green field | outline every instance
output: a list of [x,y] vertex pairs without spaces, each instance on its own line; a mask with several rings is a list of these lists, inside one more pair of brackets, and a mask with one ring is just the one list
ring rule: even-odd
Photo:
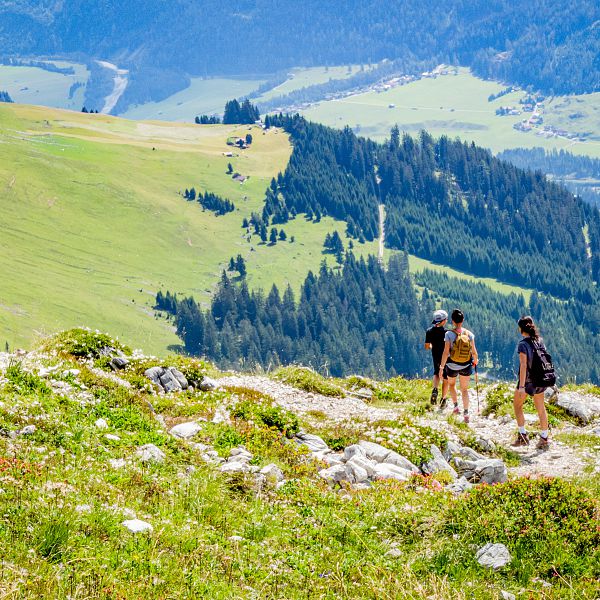
[[131,107],[120,116],[132,119],[155,119],[169,121],[193,121],[195,116],[205,114],[222,114],[225,103],[229,100],[247,95],[258,88],[263,81],[259,79],[231,79],[217,78],[211,79],[193,78],[189,87],[171,96],[160,102],[151,102],[135,107]]
[[[300,217],[284,226],[289,238],[295,236],[295,243],[281,242],[272,247],[259,244],[257,236],[248,242],[243,239],[242,218],[262,209],[265,190],[271,178],[285,168],[291,151],[288,137],[275,129],[265,133],[253,126],[255,143],[236,159],[223,156],[229,135],[246,133],[249,127],[184,125],[160,122],[137,122],[111,117],[27,106],[0,104],[0,144],[3,159],[0,163],[0,258],[0,344],[28,346],[35,336],[71,326],[86,325],[119,335],[156,353],[179,341],[165,320],[156,320],[151,309],[156,291],[163,288],[207,301],[230,257],[239,253],[247,257],[249,286],[267,288],[274,282],[282,289],[289,281],[297,291],[309,269],[317,270],[324,256],[321,251],[326,233],[345,226],[326,218],[316,225]],[[197,203],[187,203],[177,192],[194,185],[197,190],[210,190],[232,200],[237,205],[234,212],[220,218],[202,210]],[[229,161],[236,170],[251,177],[242,186],[225,174]],[[376,252],[376,243],[361,245],[358,253]]]
[[[348,78],[358,73],[361,68],[359,65],[351,65],[347,66],[296,68],[289,72],[289,78],[284,82],[260,96],[257,100],[259,102],[264,102],[273,98],[285,95],[302,88],[325,83],[331,80]],[[365,65],[364,69],[370,69],[370,65]]]
[[[524,96],[524,92],[514,92],[488,103],[488,96],[503,89],[501,84],[476,78],[467,69],[459,68],[458,74],[442,76],[435,79],[426,78],[379,93],[374,91],[336,100],[322,102],[304,111],[304,115],[311,120],[337,127],[348,125],[356,129],[359,134],[379,140],[389,137],[390,128],[396,123],[403,130],[414,134],[423,128],[435,135],[457,136],[497,152],[507,148],[524,147],[564,148],[574,153],[600,156],[600,141],[596,138],[581,143],[562,138],[546,138],[533,132],[525,133],[514,130],[513,125],[532,113],[500,117],[494,114],[499,106],[518,106],[518,100]],[[556,122],[570,131],[593,131],[597,137],[600,127],[600,93],[582,96],[548,99],[545,103],[544,121],[550,124]],[[577,119],[569,119],[568,115],[577,112],[583,115]],[[566,124],[565,119],[577,125]]]
[[21,67],[0,65],[0,90],[8,91],[12,99],[18,103],[39,105],[78,110],[83,106],[84,93],[85,87],[80,87],[74,94],[72,99],[69,99],[69,90],[74,83],[79,82],[86,84],[90,74],[84,65],[57,61],[52,61],[57,67],[73,67],[75,75],[66,75],[47,71],[34,67]]
[[475,283],[481,283],[486,285],[494,291],[507,295],[513,293],[522,295],[528,303],[533,290],[503,283],[495,279],[478,277],[461,272],[446,266],[437,264],[425,259],[420,258],[413,255],[409,255],[409,265],[411,272],[416,273],[428,270],[445,273],[450,277],[466,280]]

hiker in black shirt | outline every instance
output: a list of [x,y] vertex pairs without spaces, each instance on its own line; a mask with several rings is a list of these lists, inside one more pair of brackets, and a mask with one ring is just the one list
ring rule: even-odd
[[[442,310],[436,310],[433,314],[432,326],[426,331],[425,344],[425,348],[431,350],[432,354],[434,372],[433,379],[433,388],[431,396],[431,405],[437,404],[440,365],[444,349],[445,329],[445,325],[447,322],[447,312]],[[443,378],[441,408],[445,407],[448,387],[448,380],[444,373]]]

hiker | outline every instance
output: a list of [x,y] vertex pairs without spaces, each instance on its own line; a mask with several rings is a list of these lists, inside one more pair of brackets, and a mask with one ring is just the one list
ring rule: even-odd
[[518,320],[518,324],[522,339],[518,342],[517,350],[519,361],[519,371],[517,385],[514,396],[514,410],[518,428],[517,439],[513,442],[512,447],[528,446],[530,441],[525,426],[525,418],[523,406],[528,395],[532,397],[538,416],[541,429],[540,436],[535,448],[546,450],[549,446],[548,418],[544,402],[544,393],[547,388],[555,386],[556,380],[552,360],[546,349],[537,327],[530,316],[525,316]]
[[456,378],[459,377],[462,398],[464,423],[469,423],[469,400],[468,387],[473,368],[478,362],[478,355],[475,343],[475,337],[473,333],[463,327],[464,315],[459,309],[455,309],[451,315],[453,330],[446,331],[445,338],[445,345],[439,371],[440,375],[448,378],[450,394],[454,403],[453,414],[459,414],[458,400],[456,386]]
[[[432,383],[433,387],[430,400],[431,405],[436,405],[438,396],[438,389],[440,378],[440,365],[444,349],[444,343],[446,331],[445,327],[448,315],[446,311],[442,310],[436,310],[433,314],[433,318],[431,326],[426,332],[424,348],[431,351],[433,362],[433,369],[434,373]],[[444,376],[442,386],[442,396],[440,408],[444,408],[446,404],[448,385],[448,379]]]

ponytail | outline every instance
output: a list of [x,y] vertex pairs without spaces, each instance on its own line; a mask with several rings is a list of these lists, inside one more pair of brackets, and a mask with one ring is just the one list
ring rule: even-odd
[[524,316],[519,319],[518,324],[519,327],[522,332],[528,334],[533,340],[537,340],[540,336],[539,331],[536,325],[535,325],[531,316]]

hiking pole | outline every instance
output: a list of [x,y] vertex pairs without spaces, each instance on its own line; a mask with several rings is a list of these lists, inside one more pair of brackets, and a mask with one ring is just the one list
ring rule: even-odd
[[475,365],[475,375],[476,393],[477,397],[478,413],[478,417],[480,414],[480,401],[478,383],[478,374],[477,365]]

